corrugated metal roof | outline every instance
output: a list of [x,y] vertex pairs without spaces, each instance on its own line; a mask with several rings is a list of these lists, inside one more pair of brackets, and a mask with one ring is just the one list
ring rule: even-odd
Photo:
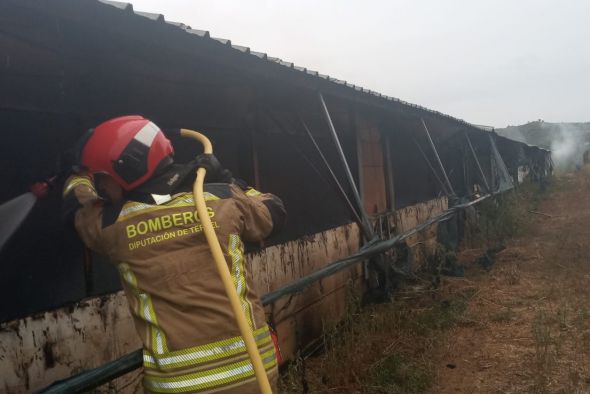
[[205,38],[209,38],[210,36],[208,31],[206,31],[195,29],[190,28],[186,29],[183,29],[187,32],[191,34],[197,35],[197,36]]
[[98,2],[115,7],[125,12],[130,12],[151,20],[155,23],[165,23],[203,39],[207,39],[211,40],[240,52],[247,56],[254,56],[262,60],[278,64],[295,72],[304,73],[310,77],[321,78],[337,85],[348,87],[353,91],[379,98],[383,100],[397,103],[411,108],[420,110],[464,124],[481,130],[488,131],[487,129],[470,123],[458,118],[415,104],[414,104],[370,90],[363,88],[351,83],[299,66],[294,65],[294,63],[285,61],[279,58],[269,56],[265,53],[261,52],[252,51],[247,47],[234,44],[228,39],[212,37],[208,31],[192,29],[191,27],[180,22],[166,21],[164,15],[139,11],[135,11],[132,4],[123,2],[107,0],[97,0]]
[[[136,15],[139,15],[146,18],[159,22],[165,22],[165,18],[162,14],[148,13],[149,12],[134,11]],[[172,22],[167,22],[176,26],[182,25],[180,23]],[[107,2],[103,1],[101,1],[105,3]]]
[[125,10],[133,10],[133,8],[132,4],[124,2],[115,1],[101,0],[97,0],[102,3],[108,4],[117,8]]

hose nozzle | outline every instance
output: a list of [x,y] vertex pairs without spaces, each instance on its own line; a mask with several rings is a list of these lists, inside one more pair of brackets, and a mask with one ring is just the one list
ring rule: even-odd
[[35,183],[30,186],[30,191],[34,194],[37,199],[42,199],[46,197],[51,189],[55,186],[58,177],[57,175]]

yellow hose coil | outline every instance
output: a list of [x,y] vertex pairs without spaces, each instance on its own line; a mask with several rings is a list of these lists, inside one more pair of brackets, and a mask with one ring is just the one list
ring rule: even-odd
[[[248,324],[240,303],[240,301],[232,280],[231,275],[214,229],[208,214],[203,192],[203,185],[206,173],[204,168],[197,169],[197,176],[193,188],[194,199],[198,216],[202,223],[204,233],[208,243],[229,300],[242,337],[245,343],[255,374],[260,390],[262,394],[272,394],[270,384],[261,358],[255,340],[253,333]],[[204,153],[208,154],[212,154],[212,145],[208,138],[202,134],[192,130],[180,129],[181,136],[196,139],[203,145]]]

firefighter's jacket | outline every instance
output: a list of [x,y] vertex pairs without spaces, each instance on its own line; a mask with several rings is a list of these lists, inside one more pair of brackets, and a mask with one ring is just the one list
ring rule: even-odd
[[[132,201],[127,201],[121,206],[108,205],[97,197],[93,183],[89,177],[74,176],[67,181],[64,190],[64,202],[80,204],[73,217],[75,226],[84,243],[91,249],[107,256],[117,265],[135,324],[136,329],[143,343],[144,385],[147,392],[200,392],[248,393],[258,391],[253,370],[205,237],[201,223],[196,213],[192,192],[182,192],[169,196],[169,200],[161,204]],[[244,311],[257,343],[265,367],[273,386],[277,378],[277,364],[275,351],[249,267],[245,264],[242,240],[256,242],[268,236],[273,229],[273,220],[285,213],[280,199],[270,194],[262,194],[252,189],[245,190],[233,184],[205,184],[204,190],[209,214],[222,248]]]

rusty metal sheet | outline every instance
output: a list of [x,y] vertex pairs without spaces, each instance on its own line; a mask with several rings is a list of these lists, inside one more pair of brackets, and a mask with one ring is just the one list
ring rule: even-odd
[[[342,317],[346,309],[346,297],[349,282],[360,289],[362,269],[360,265],[324,279],[312,285],[301,293],[280,300],[267,307],[267,312],[271,314],[277,330],[282,354],[287,359],[293,357],[299,344],[303,346],[322,335],[322,320],[336,320]],[[361,241],[358,226],[353,223],[283,244],[267,248],[256,254],[247,256],[252,265],[252,271],[258,285],[259,294],[265,294],[313,272],[329,263],[358,251]]]
[[[448,209],[448,201],[446,197],[440,197],[435,199],[409,206],[395,212],[395,221],[397,233],[400,233],[411,229]],[[409,237],[405,241],[410,249],[412,264],[412,269],[417,269],[422,266],[428,254],[433,252],[437,242],[437,231],[438,225],[435,223],[423,231]]]
[[[137,349],[141,346],[132,322],[125,297],[121,291],[107,296],[86,300],[71,306],[2,324],[0,328],[0,393],[23,393],[37,390],[56,380],[65,378],[84,369],[95,367]],[[112,383],[110,390],[118,391],[119,387],[135,387],[139,381],[137,372],[126,376]],[[107,385],[105,393],[110,391]]]

